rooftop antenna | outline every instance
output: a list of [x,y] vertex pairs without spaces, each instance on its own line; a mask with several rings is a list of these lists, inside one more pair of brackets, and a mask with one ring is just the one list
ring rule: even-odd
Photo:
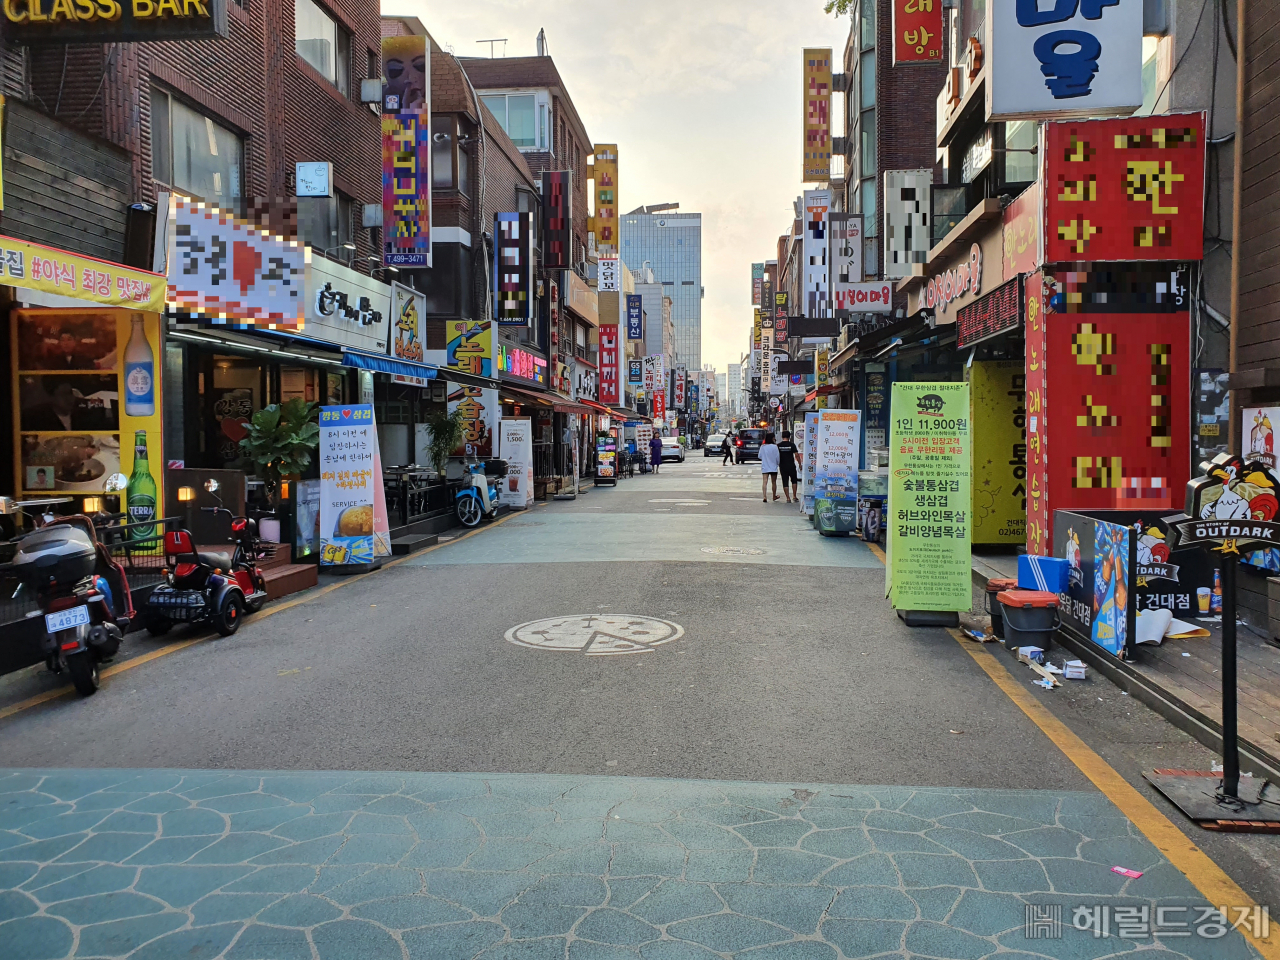
[[507,38],[499,38],[494,39],[475,41],[479,44],[490,43],[490,59],[494,58],[494,44],[501,41],[504,45],[504,58],[505,56]]
[[549,56],[549,51],[545,32],[545,28],[541,28],[537,37],[537,55],[540,57]]

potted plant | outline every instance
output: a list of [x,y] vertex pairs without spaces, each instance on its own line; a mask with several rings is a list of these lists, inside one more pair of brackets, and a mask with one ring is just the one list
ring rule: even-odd
[[246,457],[253,462],[266,481],[268,498],[273,509],[278,509],[280,485],[284,477],[302,473],[310,465],[312,452],[318,448],[319,428],[315,418],[319,404],[294,397],[283,404],[274,404],[257,411],[249,422],[247,435],[239,441]]
[[434,470],[442,480],[446,479],[446,473],[449,459],[453,452],[463,441],[465,426],[465,413],[460,405],[451,412],[442,408],[428,415],[427,422],[431,436],[428,448]]

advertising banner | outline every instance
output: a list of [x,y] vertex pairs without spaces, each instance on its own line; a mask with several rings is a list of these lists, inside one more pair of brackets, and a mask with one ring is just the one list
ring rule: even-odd
[[1205,115],[1197,113],[1054,123],[1045,125],[1045,183],[1059,183],[1060,189],[1046,190],[1044,208],[1044,261],[1080,261],[1201,260],[1203,256],[1205,147]]
[[640,340],[644,338],[643,319],[643,304],[641,295],[635,294],[626,294],[627,326],[627,340]]
[[572,171],[547,171],[542,174],[542,205],[544,222],[543,237],[543,267],[549,270],[568,269],[572,267],[571,253],[572,241]]
[[893,0],[892,15],[892,30],[894,39],[893,54],[893,65],[916,63],[942,63],[943,50],[944,16],[942,3],[928,0]]
[[597,253],[599,257],[619,257],[618,148],[616,144],[596,144],[594,148],[594,169],[595,215],[592,222],[596,240]]
[[814,497],[832,500],[848,500],[856,503],[858,492],[858,467],[860,460],[861,426],[861,412],[854,410],[820,410],[818,416],[816,462],[814,481]]
[[165,308],[166,286],[165,276],[0,235],[0,284],[69,297],[101,306],[163,313]]
[[919,169],[915,170],[892,170],[884,172],[884,238],[883,275],[885,279],[895,280],[910,276],[914,265],[926,263],[928,252],[932,244],[930,220],[933,169]]
[[894,609],[968,612],[972,605],[971,536],[971,457],[970,388],[968,384],[896,382],[892,390],[887,539],[886,591]]
[[862,380],[863,415],[864,431],[864,452],[863,465],[867,463],[866,452],[874,449],[887,447],[888,435],[889,398],[888,394],[889,378],[884,364],[874,364],[870,363],[865,365]]
[[617,441],[613,436],[597,437],[597,451],[596,477],[597,481],[604,479],[612,480],[616,485],[617,473]]
[[757,307],[761,306],[762,300],[764,269],[764,263],[752,263],[752,305]]
[[802,480],[802,507],[806,516],[812,516],[814,512],[815,484],[818,454],[817,449],[820,412],[809,412],[804,415],[803,433],[801,439],[801,452],[803,469]]
[[966,373],[971,389],[971,405],[973,464],[972,542],[976,544],[1000,544],[1021,545],[1026,543],[1027,478],[1026,423],[1025,395],[1026,381],[1023,361],[974,361]]
[[446,358],[448,367],[472,375],[490,378],[494,376],[494,339],[493,324],[489,321],[461,319],[446,320]]
[[1029,273],[1038,269],[1042,262],[1040,246],[1041,236],[1040,185],[1038,181],[1025,190],[1002,211],[1003,267],[1003,276],[1006,280],[1015,278],[1018,274]]
[[168,304],[194,315],[196,321],[297,332],[303,327],[306,315],[306,282],[311,252],[301,243],[265,233],[257,223],[236,218],[229,211],[171,194],[169,211]]
[[831,213],[829,217],[830,225],[830,241],[829,264],[831,305],[836,312],[854,310],[850,295],[850,286],[863,281],[863,219],[861,214]]
[[452,456],[485,460],[494,456],[494,436],[497,431],[501,413],[498,390],[463,385],[449,384],[448,409],[450,413],[461,407],[464,414],[464,429],[462,441],[453,452]]
[[302,332],[305,338],[386,355],[391,334],[391,286],[325,258],[316,258],[311,265],[307,277],[307,300],[306,323]]
[[806,48],[803,52],[804,115],[803,173],[802,183],[829,182],[831,173],[831,106],[833,75],[831,48]]
[[606,324],[602,323],[599,329],[599,362],[600,366],[599,399],[602,404],[619,404],[621,400],[620,365],[621,350],[619,346],[618,323]]
[[[1060,601],[1060,614],[1064,625],[1116,656],[1125,649],[1129,637],[1130,611],[1134,599],[1131,594],[1130,539],[1131,531],[1129,527],[1062,510],[1057,518],[1053,556],[1068,560],[1070,585]],[[1177,611],[1174,616],[1190,616],[1189,610]]]
[[1274,470],[1277,466],[1273,424],[1280,421],[1280,407],[1260,407],[1245,407],[1241,409],[1242,423],[1241,437],[1244,461],[1259,461]]
[[383,263],[388,266],[422,268],[431,266],[431,216],[432,210],[430,45],[426,36],[396,36],[382,38],[382,60],[385,77],[381,113],[383,157]]
[[816,318],[830,316],[830,300],[828,264],[828,217],[831,206],[831,192],[825,189],[805,191],[803,195],[803,213],[802,278],[803,282],[801,312],[805,317]]
[[82,0],[74,4],[68,0],[53,0],[44,11],[42,0],[12,0],[4,5],[6,35],[14,42],[29,46],[74,43],[99,44],[129,42],[185,41],[228,36],[228,17],[225,0],[97,0],[96,4]]
[[1032,0],[992,0],[988,7],[984,45],[988,74],[986,84],[986,113],[989,120],[1128,114],[1142,105],[1143,3],[1128,2],[1078,3],[1073,0],[1060,0],[1047,7]]
[[372,405],[321,406],[319,419],[320,515],[321,543],[320,562],[322,566],[370,564],[391,556],[389,525],[382,480],[381,461]]
[[[87,305],[85,310],[39,309],[13,311],[11,351],[15,489],[22,494],[102,495],[108,477],[123,473],[130,482],[121,507],[133,522],[145,522],[162,515],[164,456],[162,422],[162,359],[159,314],[99,309]],[[135,531],[134,540],[151,535],[156,529],[143,527]]]
[[425,296],[406,286],[397,283],[392,285],[392,357],[412,362],[423,362],[425,358]]
[[494,234],[494,309],[499,325],[527,325],[533,317],[533,267],[532,214],[525,212],[495,213]]
[[676,365],[674,371],[672,399],[674,408],[678,411],[686,410],[686,396],[687,370],[684,365]]
[[532,432],[532,421],[528,418],[502,418],[500,425],[500,438],[498,458],[506,461],[508,465],[507,475],[503,478],[499,496],[500,503],[516,509],[526,509],[534,503]]

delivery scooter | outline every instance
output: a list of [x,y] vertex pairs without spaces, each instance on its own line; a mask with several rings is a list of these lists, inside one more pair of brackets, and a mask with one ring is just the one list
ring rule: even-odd
[[506,460],[489,460],[465,464],[466,473],[464,486],[457,494],[455,500],[456,515],[463,526],[470,528],[478,526],[482,519],[491,519],[496,515],[499,505],[498,483],[507,475],[508,465]]

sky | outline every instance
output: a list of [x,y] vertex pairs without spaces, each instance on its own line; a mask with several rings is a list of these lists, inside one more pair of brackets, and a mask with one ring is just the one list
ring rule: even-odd
[[830,46],[841,56],[849,21],[823,13],[823,0],[648,0],[627,3],[597,0],[384,0],[384,14],[417,16],[440,46],[460,56],[488,55],[489,46],[475,41],[507,37],[507,56],[533,56],[539,28],[546,30],[550,53],[593,142],[619,144],[619,207],[624,213],[646,204],[680,202],[682,212],[703,213],[703,286],[702,360],[723,371],[743,355],[752,322],[750,263],[776,258],[777,237],[790,227],[793,200],[802,192],[802,48]]

